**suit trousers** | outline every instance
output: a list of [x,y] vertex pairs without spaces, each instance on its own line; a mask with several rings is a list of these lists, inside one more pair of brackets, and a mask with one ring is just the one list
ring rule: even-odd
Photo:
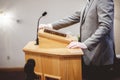
[[113,80],[113,74],[110,72],[106,70],[108,70],[111,68],[108,66],[97,66],[89,65],[89,66],[84,64],[84,61],[82,64],[82,77],[83,79],[81,80]]

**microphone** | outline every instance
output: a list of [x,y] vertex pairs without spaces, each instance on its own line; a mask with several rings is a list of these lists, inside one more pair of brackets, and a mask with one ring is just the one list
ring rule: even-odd
[[39,24],[41,18],[47,15],[47,14],[46,10],[42,15],[42,16],[39,17],[37,24],[37,31],[36,40],[36,44],[34,45],[39,45],[39,40],[38,36]]

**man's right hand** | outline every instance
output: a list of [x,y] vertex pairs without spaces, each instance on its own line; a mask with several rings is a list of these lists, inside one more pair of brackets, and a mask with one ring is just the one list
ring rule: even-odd
[[39,27],[39,29],[46,29],[44,28],[49,29],[53,29],[52,25],[50,24],[40,24]]

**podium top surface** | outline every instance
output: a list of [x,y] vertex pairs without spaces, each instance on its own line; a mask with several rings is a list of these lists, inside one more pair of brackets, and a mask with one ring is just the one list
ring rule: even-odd
[[49,55],[53,56],[51,55],[60,56],[79,56],[83,55],[83,51],[80,49],[75,49],[61,48],[40,48],[39,45],[35,45],[35,41],[30,41],[23,49],[24,52],[32,52],[42,55]]

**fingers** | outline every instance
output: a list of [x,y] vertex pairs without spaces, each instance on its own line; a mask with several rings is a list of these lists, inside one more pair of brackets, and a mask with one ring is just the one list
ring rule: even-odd
[[40,24],[39,27],[39,29],[43,29],[48,25],[44,24]]
[[40,24],[39,27],[39,29],[43,29],[47,28],[48,29],[52,29],[52,25],[50,24]]
[[78,43],[79,42],[72,42],[66,47],[69,48],[79,48]]
[[78,42],[72,42],[66,47],[69,48],[73,49],[76,48],[87,49],[87,47],[84,43]]

